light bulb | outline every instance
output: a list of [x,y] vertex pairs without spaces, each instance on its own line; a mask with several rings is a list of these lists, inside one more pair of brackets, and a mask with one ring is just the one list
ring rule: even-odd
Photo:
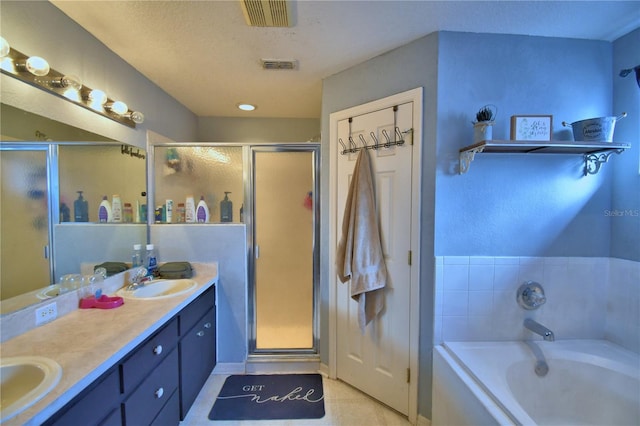
[[120,101],[116,101],[105,105],[105,109],[106,108],[113,112],[117,114],[122,115],[126,114],[128,110],[128,107],[124,102]]
[[237,105],[238,108],[244,111],[252,111],[256,109],[256,106],[251,104],[248,104],[242,103]]
[[140,124],[144,122],[144,114],[138,111],[134,111],[130,113],[125,116],[130,119],[137,124]]
[[107,97],[106,93],[98,89],[94,89],[89,92],[89,93],[88,97],[92,104],[103,106],[107,101]]
[[2,37],[0,37],[0,58],[3,58],[9,54],[10,50],[10,46],[8,42]]
[[44,76],[48,74],[50,70],[50,66],[46,60],[40,57],[36,56],[32,56],[27,59],[26,64],[26,69],[32,74],[36,76]]
[[60,78],[52,80],[52,84],[60,87],[72,89],[76,90],[80,90],[82,86],[82,83],[78,77],[74,75],[66,75]]

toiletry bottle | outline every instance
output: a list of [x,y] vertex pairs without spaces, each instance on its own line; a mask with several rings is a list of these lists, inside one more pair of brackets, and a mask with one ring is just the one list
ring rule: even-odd
[[178,203],[176,211],[176,222],[179,223],[184,223],[185,221],[185,204],[183,203]]
[[112,198],[112,221],[117,223],[122,222],[122,206],[121,202],[120,197],[118,194],[114,194]]
[[154,213],[154,217],[155,223],[161,223],[163,220],[162,216],[163,206],[161,205],[159,205],[155,208]]
[[76,191],[79,195],[77,200],[74,201],[74,222],[88,222],[88,203],[83,197],[83,191]]
[[66,203],[62,202],[60,205],[60,222],[70,222],[70,210]]
[[166,223],[172,223],[173,217],[173,207],[174,205],[173,200],[167,199],[165,205],[165,209],[166,209],[165,213]]
[[185,215],[185,221],[188,223],[192,223],[196,222],[196,215],[195,204],[193,196],[189,196],[186,198]]
[[157,269],[157,261],[155,252],[153,244],[146,244],[145,264],[144,265],[147,270],[147,276],[155,276]]
[[100,204],[98,214],[99,222],[111,222],[112,220],[112,213],[111,206],[108,200],[106,194],[103,198],[102,202]]
[[142,266],[143,262],[142,255],[143,257],[142,249],[142,245],[140,244],[134,244],[133,248],[132,259],[132,268]]
[[141,220],[140,208],[140,204],[138,200],[136,200],[135,205],[134,215],[134,219],[133,219],[135,223],[139,223],[143,220]]
[[207,205],[204,199],[204,196],[201,196],[200,200],[197,207],[196,214],[197,222],[202,223],[208,223],[209,221],[209,210]]
[[226,192],[225,190],[225,195],[224,199],[220,203],[220,213],[221,217],[220,222],[233,222],[233,210],[232,212],[233,207],[232,203],[227,196],[232,192]]
[[133,221],[133,209],[131,203],[124,203],[123,214],[123,222],[128,223],[134,222]]

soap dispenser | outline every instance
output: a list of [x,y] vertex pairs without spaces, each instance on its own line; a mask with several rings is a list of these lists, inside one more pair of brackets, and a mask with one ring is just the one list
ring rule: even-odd
[[76,191],[79,195],[77,200],[74,201],[74,222],[88,222],[88,202],[83,197],[83,191]]
[[233,205],[231,200],[229,200],[228,195],[232,192],[228,192],[224,191],[225,195],[224,199],[220,203],[220,216],[221,214],[220,222],[233,222]]

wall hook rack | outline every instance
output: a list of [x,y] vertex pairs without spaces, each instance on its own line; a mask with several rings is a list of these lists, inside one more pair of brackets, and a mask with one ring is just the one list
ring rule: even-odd
[[[362,145],[361,147],[354,141],[352,136],[349,136],[348,141],[348,148],[341,137],[337,140],[343,149],[339,152],[343,155],[350,153],[354,153],[362,149],[373,149],[377,150],[383,148],[389,148],[396,145],[401,146],[405,144],[405,141],[402,133],[398,127],[395,127],[394,136],[395,141],[391,139],[386,129],[381,130],[387,142],[380,143],[379,139],[375,136],[374,132],[370,132],[371,139],[373,140],[373,144],[368,144],[366,139],[361,133],[358,136]],[[412,130],[409,130],[403,133],[409,133]]]

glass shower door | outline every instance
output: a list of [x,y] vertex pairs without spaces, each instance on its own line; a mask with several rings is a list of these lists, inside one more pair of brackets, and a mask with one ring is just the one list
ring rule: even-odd
[[0,150],[0,170],[1,176],[0,193],[0,250],[2,254],[0,264],[0,300],[10,298],[51,284],[51,265],[49,253],[50,230],[49,223],[48,147],[20,147],[12,149],[2,146]]
[[254,330],[253,353],[316,352],[315,313],[317,279],[315,275],[316,255],[315,244],[317,216],[315,201],[316,188],[317,152],[314,148],[309,149],[279,148],[253,148],[253,274]]

